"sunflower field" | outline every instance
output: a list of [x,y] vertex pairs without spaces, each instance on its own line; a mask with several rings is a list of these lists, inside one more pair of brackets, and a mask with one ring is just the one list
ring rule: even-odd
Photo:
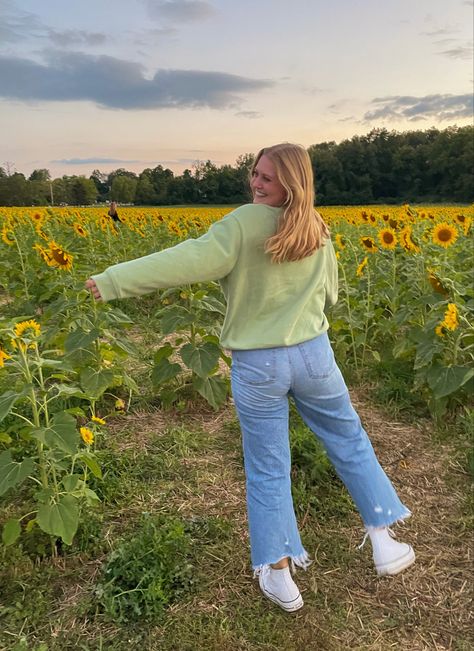
[[[225,403],[229,393],[229,354],[219,346],[218,334],[226,306],[217,283],[205,283],[159,291],[139,302],[95,303],[84,287],[84,280],[110,265],[157,251],[205,232],[211,223],[231,211],[227,207],[120,208],[121,223],[114,223],[103,208],[0,208],[0,494],[25,490],[28,482],[36,487],[31,512],[7,521],[2,531],[5,545],[16,543],[23,526],[37,527],[70,545],[85,512],[100,499],[93,487],[103,474],[94,449],[109,416],[126,411],[141,389],[135,378],[137,368],[148,380],[160,407],[179,406],[188,400],[203,399],[216,409]],[[339,300],[330,313],[331,336],[339,363],[359,377],[373,368],[404,368],[403,381],[438,418],[451,409],[466,407],[473,387],[474,329],[473,250],[472,235],[473,207],[423,207],[395,206],[320,208],[321,214],[330,227],[339,262]],[[143,360],[143,344],[151,356]]]

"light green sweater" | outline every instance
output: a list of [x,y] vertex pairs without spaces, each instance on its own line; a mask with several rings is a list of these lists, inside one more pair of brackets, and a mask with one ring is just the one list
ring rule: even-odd
[[206,234],[196,239],[189,239],[173,247],[133,260],[111,266],[102,273],[93,277],[104,301],[141,295],[159,289],[206,281],[219,280],[227,302],[227,310],[221,334],[221,344],[227,349],[251,349],[293,345],[311,339],[327,330],[329,324],[323,310],[337,301],[337,262],[332,244],[329,240],[318,251],[302,260],[293,262],[272,263],[269,255],[264,252],[264,244],[267,238],[275,233],[281,209],[261,204],[247,204],[236,209],[210,227]]

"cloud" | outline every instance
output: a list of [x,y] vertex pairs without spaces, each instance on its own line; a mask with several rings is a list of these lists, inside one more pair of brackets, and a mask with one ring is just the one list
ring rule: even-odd
[[113,158],[92,157],[88,158],[76,158],[53,160],[49,162],[53,164],[74,165],[72,166],[81,165],[109,164],[128,164],[142,162],[137,160],[126,160]]
[[454,27],[441,27],[443,28],[433,29],[429,31],[421,32],[421,35],[436,37],[443,36],[451,35],[454,33],[459,32],[459,29]]
[[[133,40],[134,44],[140,47],[147,47],[151,43],[156,44],[156,42],[164,38],[169,37],[175,36],[178,32],[177,28],[171,27],[164,28],[158,28],[143,30],[139,32],[133,36]],[[143,56],[149,56],[147,54]]]
[[109,56],[96,56],[80,53],[52,52],[46,65],[37,63],[31,60],[14,57],[0,56],[0,97],[23,101],[89,101],[106,108],[127,110],[136,109],[187,108],[209,107],[214,108],[237,108],[242,102],[241,94],[267,89],[275,84],[270,80],[254,79],[221,72],[190,70],[158,69],[151,79],[145,77],[145,70],[142,65]]
[[375,98],[371,103],[377,106],[372,110],[365,113],[363,121],[370,122],[376,120],[397,120],[406,119],[410,121],[416,121],[434,118],[439,121],[451,121],[456,119],[473,117],[473,96],[469,94],[461,95],[437,94],[422,97],[404,96],[394,96],[382,98]]
[[[444,25],[441,27],[435,26],[432,28],[419,33],[433,40],[433,45],[438,49],[437,54],[457,59],[472,60],[473,50],[472,43],[463,41],[459,36],[461,30],[458,25]],[[427,23],[435,24],[432,18],[428,16]]]
[[203,0],[166,0],[158,2],[155,0],[147,0],[148,11],[151,18],[159,20],[166,20],[175,23],[184,23],[197,22],[208,18],[214,15],[216,11],[212,4]]
[[90,32],[82,30],[71,30],[57,31],[50,29],[48,35],[54,45],[61,47],[75,46],[78,45],[94,46],[104,44],[107,38],[105,34],[98,32]]
[[68,47],[80,45],[89,46],[103,45],[107,38],[104,33],[73,29],[63,30],[57,30],[47,27],[35,14],[23,11],[18,8],[9,0],[2,0],[2,5],[0,5],[0,43],[13,43],[22,42],[30,37],[44,39],[48,40],[56,46],[63,47]]
[[235,114],[236,116],[250,119],[254,119],[262,117],[262,114],[256,111],[252,111],[248,110],[250,111],[240,111]]
[[472,60],[473,54],[473,49],[472,45],[462,45],[445,50],[438,52],[437,54],[450,57],[451,58],[467,60]]
[[3,0],[0,4],[0,43],[15,43],[22,40],[27,35],[40,36],[44,34],[45,27],[41,21],[36,15],[29,12],[20,12],[13,2],[9,0]]

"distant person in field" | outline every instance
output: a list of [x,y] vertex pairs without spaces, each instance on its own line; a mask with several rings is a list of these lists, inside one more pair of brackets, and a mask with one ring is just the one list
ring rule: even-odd
[[206,234],[151,255],[114,265],[87,280],[86,286],[97,300],[109,301],[196,282],[219,281],[227,301],[227,311],[221,334],[221,344],[232,352],[231,386],[242,432],[252,566],[264,595],[290,613],[303,607],[303,599],[291,575],[297,565],[306,569],[311,561],[300,539],[291,493],[289,429],[289,398],[293,401],[302,418],[322,442],[335,469],[349,491],[359,511],[372,544],[373,558],[378,575],[394,575],[411,565],[416,558],[411,545],[396,541],[389,526],[410,516],[410,511],[400,500],[379,462],[351,401],[328,338],[328,320],[324,311],[336,302],[338,290],[337,262],[327,225],[315,210],[312,163],[304,147],[283,143],[260,150],[251,169],[250,185],[254,202],[237,208],[211,226]]
[[117,210],[117,203],[113,200],[110,204],[109,211],[108,209],[108,214],[112,219],[115,222],[121,222]]

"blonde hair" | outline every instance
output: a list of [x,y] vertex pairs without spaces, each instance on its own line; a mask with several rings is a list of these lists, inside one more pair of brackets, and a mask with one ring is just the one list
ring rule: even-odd
[[251,170],[251,176],[260,159],[264,155],[269,158],[275,167],[276,177],[286,191],[286,199],[284,203],[284,212],[280,219],[276,233],[265,241],[265,251],[271,255],[272,262],[296,261],[311,255],[321,247],[329,236],[329,230],[321,216],[314,208],[314,198],[315,200],[313,173],[311,160],[305,148],[299,145],[288,143],[283,143],[260,149]]

